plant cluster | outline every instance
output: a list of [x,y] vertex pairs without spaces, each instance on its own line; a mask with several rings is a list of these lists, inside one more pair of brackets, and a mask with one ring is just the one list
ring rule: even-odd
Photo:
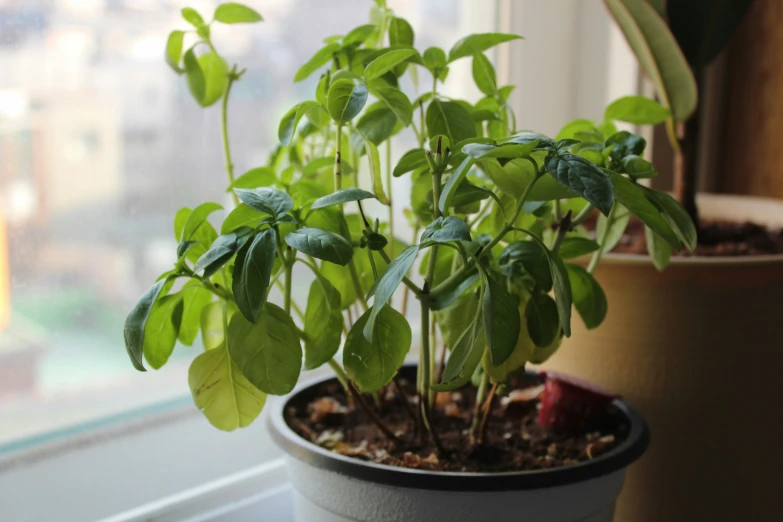
[[[143,371],[145,362],[156,370],[166,363],[177,341],[190,346],[201,331],[205,351],[193,360],[188,379],[195,403],[214,426],[227,431],[250,424],[262,409],[267,394],[284,395],[294,389],[302,371],[329,365],[354,401],[384,429],[372,401],[373,394],[392,384],[414,341],[404,310],[411,295],[420,302],[418,391],[421,422],[436,440],[431,424],[433,394],[475,383],[480,403],[528,363],[543,363],[570,333],[573,307],[589,329],[600,325],[607,312],[606,296],[593,275],[602,255],[614,247],[632,214],[645,223],[659,264],[674,249],[695,247],[695,229],[687,214],[669,195],[638,183],[657,174],[652,164],[644,159],[645,139],[628,131],[618,131],[614,121],[653,123],[669,113],[653,100],[632,96],[609,105],[604,121],[575,120],[553,138],[520,129],[507,99],[515,86],[499,86],[493,66],[484,53],[492,47],[521,37],[498,33],[472,34],[456,42],[448,52],[436,47],[417,51],[413,27],[378,0],[372,11],[372,22],[330,39],[296,74],[295,82],[321,72],[313,98],[295,105],[279,122],[279,144],[267,163],[235,178],[226,121],[231,85],[243,75],[237,66],[229,67],[210,40],[210,24],[261,21],[256,11],[238,4],[222,4],[209,24],[191,8],[182,11],[198,41],[183,53],[184,31],[170,34],[166,56],[173,70],[184,77],[195,100],[204,107],[221,102],[226,169],[236,204],[225,216],[218,232],[207,218],[222,207],[212,202],[178,210],[175,218],[176,262],[144,295],[126,319],[124,340],[133,365]],[[471,59],[473,79],[485,96],[475,103],[448,98],[439,90],[453,62]],[[298,263],[313,273],[306,304],[292,300],[293,268]],[[392,164],[391,139],[411,129],[419,145]],[[409,244],[394,235],[391,216],[403,207],[416,235]],[[392,201],[391,179],[410,175],[412,188],[409,202]],[[363,207],[373,200],[389,208],[386,223],[368,219]],[[405,75],[413,77],[414,99],[400,87]],[[418,93],[418,75],[431,77],[431,89]],[[282,289],[281,303],[271,302],[270,290]],[[584,224],[598,213],[594,234]],[[400,293],[402,313],[389,302]]]

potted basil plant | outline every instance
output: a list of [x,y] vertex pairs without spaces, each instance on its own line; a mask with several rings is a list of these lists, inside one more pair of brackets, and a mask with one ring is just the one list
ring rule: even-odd
[[[184,31],[172,32],[165,56],[201,106],[220,104],[226,168],[235,205],[225,213],[218,231],[207,218],[223,208],[210,202],[175,213],[176,261],[140,299],[125,323],[125,342],[132,364],[139,370],[164,366],[177,342],[193,344],[200,331],[205,349],[190,365],[189,384],[196,405],[216,428],[229,431],[249,425],[263,409],[268,395],[289,396],[270,405],[269,428],[287,456],[299,521],[441,520],[479,521],[501,516],[534,521],[611,521],[627,467],[642,454],[649,440],[646,425],[636,410],[611,393],[564,375],[530,373],[525,366],[548,359],[571,333],[573,308],[587,328],[596,328],[605,318],[608,302],[593,274],[610,239],[620,203],[676,249],[695,243],[694,228],[686,212],[667,195],[637,183],[655,170],[643,157],[643,139],[606,121],[590,132],[552,138],[521,129],[507,100],[514,86],[500,86],[485,50],[520,37],[502,33],[468,34],[447,51],[434,47],[418,52],[412,26],[378,1],[372,22],[330,39],[297,72],[295,82],[320,73],[314,97],[291,108],[279,123],[279,145],[266,164],[236,176],[227,128],[227,110],[232,86],[244,72],[226,62],[210,38],[211,24],[261,21],[259,13],[236,3],[219,5],[210,23],[192,9],[182,10],[198,41],[183,52]],[[471,60],[474,80],[485,96],[474,103],[448,98],[439,90],[453,62]],[[400,77],[421,73],[431,80],[431,90],[406,94],[400,87]],[[418,145],[393,162],[391,138],[411,131]],[[391,185],[397,177],[410,177],[412,190],[408,201],[392,201]],[[392,217],[404,211],[415,234],[406,242],[394,234]],[[297,386],[302,370],[312,370],[328,364],[334,375]],[[595,235],[583,226],[598,211],[608,224]],[[371,220],[365,210],[371,205],[386,206],[389,218]],[[292,299],[293,286],[310,284],[306,303]],[[418,365],[403,365],[410,352],[418,353]],[[419,316],[414,329],[407,319],[408,309]]]

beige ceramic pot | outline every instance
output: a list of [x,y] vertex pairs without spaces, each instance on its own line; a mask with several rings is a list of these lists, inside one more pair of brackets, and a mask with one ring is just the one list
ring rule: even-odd
[[[596,330],[586,331],[578,318],[574,322],[574,334],[544,366],[577,375],[618,392],[639,408],[651,426],[652,442],[648,453],[628,471],[627,483],[618,505],[616,520],[623,522],[780,521],[780,495],[783,490],[783,430],[780,418],[783,384],[783,256],[720,258],[674,258],[666,272],[659,273],[641,256],[607,255],[596,275],[606,292],[610,308],[605,322]],[[701,214],[705,219],[748,220],[776,227],[783,225],[783,202],[752,197],[704,195],[699,200]]]

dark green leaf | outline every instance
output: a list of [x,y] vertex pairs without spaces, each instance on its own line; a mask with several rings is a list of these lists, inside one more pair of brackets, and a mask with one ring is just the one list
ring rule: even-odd
[[647,199],[644,189],[621,175],[611,171],[607,171],[615,190],[615,198],[626,208],[670,244],[672,248],[679,249],[681,245],[680,240],[654,204]]
[[294,106],[284,115],[280,122],[278,130],[278,138],[281,144],[286,145],[290,144],[294,136],[301,119],[309,110],[319,106],[318,102],[312,101],[305,101]]
[[353,250],[351,243],[337,233],[315,228],[302,228],[286,235],[285,240],[288,245],[297,250],[313,257],[343,266],[347,264],[352,258]]
[[236,188],[244,188],[251,189],[271,186],[277,183],[277,179],[275,175],[274,170],[270,167],[257,167],[246,172],[236,179],[229,187],[226,191],[231,191]]
[[613,186],[606,174],[587,160],[574,154],[550,154],[546,159],[545,164],[546,170],[561,184],[567,187],[584,198],[603,213],[608,214],[612,207],[614,196]]
[[192,239],[196,231],[206,220],[209,215],[217,210],[221,210],[223,207],[216,203],[208,202],[200,205],[191,212],[185,223],[180,240],[184,241]]
[[485,338],[493,366],[499,366],[509,358],[515,347],[520,333],[520,316],[516,299],[507,291],[504,283],[498,281],[486,274],[482,309]]
[[263,21],[262,16],[257,12],[251,8],[239,3],[229,2],[218,5],[214,14],[214,19],[219,22],[227,24],[246,23],[251,23]]
[[271,219],[269,214],[260,212],[243,203],[241,203],[231,211],[225,219],[221,228],[221,234],[224,235],[234,231],[241,227],[245,227],[255,228],[265,219]]
[[181,324],[178,333],[178,340],[186,346],[191,346],[197,337],[200,328],[202,311],[212,300],[212,293],[208,290],[197,280],[192,280],[185,284],[180,292],[183,307]]
[[433,99],[428,107],[426,114],[426,123],[429,136],[434,137],[438,135],[446,135],[453,144],[476,136],[476,127],[469,112],[461,104],[451,101],[443,101],[439,99]]
[[[474,328],[472,323],[464,331],[451,350],[450,355],[444,370],[441,383],[433,385],[432,389],[439,392],[457,390],[468,383],[479,365],[486,345],[485,337],[482,326],[478,323]],[[475,320],[479,321],[481,317],[477,316]]]
[[460,185],[467,175],[475,160],[468,156],[462,162],[454,171],[449,178],[441,193],[438,204],[441,212],[445,214],[448,208],[452,206],[454,197]]
[[406,173],[421,167],[427,164],[426,155],[425,151],[422,149],[412,149],[404,154],[400,159],[393,171],[393,176],[398,177]]
[[327,109],[334,120],[339,123],[345,123],[351,120],[359,113],[366,103],[368,92],[367,87],[361,83],[358,84],[351,80],[346,79],[342,79],[333,82],[330,86],[327,97]]
[[327,207],[338,204],[355,201],[359,201],[367,199],[374,199],[375,195],[367,191],[354,187],[342,189],[318,199],[312,203],[311,208],[313,210]]
[[392,296],[408,272],[415,261],[419,250],[419,245],[411,245],[401,252],[388,266],[377,282],[375,289],[375,295],[372,308],[364,327],[364,335],[365,339],[369,340],[373,339],[373,331],[375,326],[375,322],[380,313],[386,306],[387,302]]
[[359,150],[363,148],[363,141],[360,137],[364,136],[376,146],[390,138],[398,127],[398,121],[397,117],[391,109],[379,102],[370,107],[360,118],[356,124],[356,129],[358,132],[351,135],[351,146],[353,150]]
[[473,55],[484,51],[499,44],[517,39],[523,38],[517,35],[500,33],[481,33],[479,34],[472,34],[462,38],[454,44],[449,53],[448,61],[452,62],[460,58]]
[[671,256],[672,247],[659,235],[649,227],[645,225],[645,237],[647,250],[655,267],[659,271],[663,271],[669,264]]
[[293,389],[298,380],[302,363],[302,351],[296,326],[290,316],[279,307],[271,303],[266,303],[261,310],[256,323],[250,322],[241,314],[235,314],[231,319],[228,330],[228,344],[231,357],[241,372],[255,388],[266,393],[277,395],[285,395]]
[[182,52],[184,36],[184,31],[178,30],[170,31],[167,42],[165,58],[169,66],[178,74],[184,71],[179,65],[182,57]]
[[362,392],[371,393],[390,383],[411,347],[412,336],[410,327],[403,315],[390,307],[384,307],[374,317],[375,327],[371,327],[372,332],[369,338],[365,335],[373,311],[365,312],[352,327],[346,338],[343,354],[343,364],[347,373]]
[[277,246],[275,229],[269,228],[258,233],[252,241],[245,244],[237,254],[233,274],[233,291],[236,303],[243,316],[253,323],[257,322],[258,318],[266,299],[271,274],[275,259]]
[[410,125],[412,120],[413,108],[411,103],[407,96],[399,89],[392,87],[373,87],[372,92],[380,101],[387,105],[401,123],[405,126]]
[[413,47],[414,43],[414,32],[410,24],[405,19],[397,17],[393,17],[389,24],[388,32],[390,45],[400,45]]
[[525,311],[526,325],[530,338],[536,346],[543,347],[549,346],[560,333],[560,323],[557,305],[553,299],[547,294],[541,293],[533,293],[527,303]]
[[646,141],[641,136],[635,135],[626,131],[620,131],[610,136],[606,141],[606,145],[612,147],[611,153],[611,157],[618,160],[630,155],[641,155],[644,151],[646,147]]
[[562,243],[558,253],[562,259],[568,259],[577,258],[593,252],[599,249],[600,245],[596,242],[587,238],[574,236],[576,237],[566,237]]
[[180,258],[188,253],[191,247],[199,243],[197,241],[189,240],[191,241],[184,241],[180,243],[177,248],[177,257]]
[[478,202],[482,201],[492,196],[492,191],[486,188],[477,186],[472,184],[465,179],[459,184],[450,204],[457,210],[455,212],[469,214],[474,213],[480,210],[477,206]]
[[334,54],[340,51],[341,47],[338,43],[331,43],[321,49],[306,63],[298,70],[294,78],[294,82],[299,82],[306,79],[320,68],[330,62],[333,58]]
[[157,281],[150,289],[148,289],[136,304],[127,317],[124,326],[124,337],[126,349],[134,368],[140,371],[146,371],[143,364],[143,360],[145,333],[145,327],[151,311],[163,288],[169,282],[168,278]]
[[664,218],[686,248],[692,251],[696,248],[698,241],[696,228],[690,216],[685,210],[673,197],[666,193],[652,189],[645,188],[645,193],[656,205]]
[[542,256],[543,252],[542,248],[537,242],[529,241],[520,241],[518,242],[512,243],[506,247],[499,257],[499,262],[501,265],[514,262],[538,259]]
[[293,201],[289,195],[280,189],[267,187],[255,189],[235,189],[234,191],[241,201],[256,211],[265,213],[275,218],[282,214],[290,211],[293,207]]
[[579,265],[568,263],[566,267],[572,290],[574,304],[584,323],[587,329],[594,329],[602,323],[607,313],[608,305],[605,293],[593,276],[583,267]]
[[482,53],[477,53],[473,56],[472,65],[472,75],[477,86],[484,94],[493,95],[497,92],[497,83],[495,70],[492,64],[486,56]]
[[426,227],[421,237],[421,244],[432,242],[437,243],[443,243],[453,241],[471,241],[470,229],[465,221],[455,216],[450,216],[445,218],[441,217],[438,218]]
[[430,308],[434,311],[442,310],[454,303],[465,291],[476,283],[479,279],[479,275],[475,270],[470,273],[466,274],[464,279],[453,289],[447,292],[442,293],[432,300]]
[[638,125],[654,125],[666,121],[671,115],[669,110],[654,100],[643,96],[625,96],[614,101],[605,109],[604,120],[614,120],[626,122]]
[[[481,160],[482,167],[496,186],[505,193],[518,199],[527,187],[536,177],[536,171],[531,162],[525,159],[519,159],[511,160],[502,167],[495,159]],[[528,201],[548,201],[556,199],[573,198],[577,196],[574,192],[559,183],[553,177],[545,176],[537,179],[528,196]]]
[[249,239],[251,230],[247,229],[240,232],[238,231],[219,236],[212,244],[207,252],[199,258],[194,267],[193,271],[197,274],[203,271],[202,277],[206,279],[210,277],[229,261],[233,256],[244,244]]
[[205,24],[203,17],[194,9],[189,7],[186,7],[181,10],[181,14],[184,19],[189,23],[195,27],[199,28]]
[[546,249],[542,245],[550,267],[556,302],[558,310],[561,326],[566,337],[570,337],[571,333],[571,325],[570,325],[572,301],[572,292],[566,269],[560,257]]
[[381,55],[370,63],[368,65],[365,70],[365,77],[368,82],[392,70],[396,66],[408,60],[417,53],[414,49],[395,49],[387,52]]
[[327,279],[319,275],[310,286],[304,320],[304,330],[305,336],[304,349],[305,355],[304,370],[312,370],[331,360],[339,349],[342,340],[343,318],[341,311],[341,295]]
[[622,158],[622,163],[624,171],[634,178],[651,178],[656,177],[658,173],[654,166],[648,161],[636,155],[630,155]]

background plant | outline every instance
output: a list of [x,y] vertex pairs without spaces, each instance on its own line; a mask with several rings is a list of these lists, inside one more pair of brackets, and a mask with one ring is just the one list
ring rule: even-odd
[[684,207],[694,221],[698,224],[698,211],[695,199],[697,178],[697,152],[700,134],[698,97],[704,94],[706,69],[726,46],[752,4],[752,0],[603,0],[606,6],[625,36],[642,69],[653,84],[659,99],[670,112],[653,117],[636,116],[625,121],[637,124],[649,124],[666,123],[669,141],[674,152],[674,196]]
[[[235,3],[219,5],[210,24],[190,8],[182,15],[195,29],[170,34],[166,56],[171,67],[185,79],[195,100],[204,107],[221,102],[223,144],[230,189],[238,203],[225,215],[219,233],[207,218],[222,207],[210,202],[177,211],[174,228],[178,245],[174,267],[160,276],[129,314],[125,327],[126,348],[136,369],[162,367],[178,341],[189,346],[200,332],[206,350],[190,365],[189,384],[196,404],[214,426],[228,431],[249,424],[261,411],[267,394],[284,395],[294,388],[302,370],[329,364],[356,406],[362,408],[392,440],[403,444],[386,428],[371,397],[386,385],[396,385],[395,377],[414,340],[404,312],[411,294],[420,303],[418,394],[419,420],[439,446],[431,420],[433,392],[456,389],[471,382],[478,386],[478,403],[489,400],[512,373],[549,358],[571,332],[572,307],[590,329],[600,325],[607,312],[606,298],[593,274],[603,254],[615,245],[632,214],[644,221],[661,260],[674,248],[695,247],[695,229],[686,212],[668,195],[637,183],[657,173],[644,157],[645,139],[615,127],[614,122],[639,114],[669,114],[659,103],[640,97],[621,98],[607,109],[605,121],[574,120],[554,138],[520,129],[507,100],[514,86],[500,86],[485,50],[521,37],[498,33],[471,34],[456,42],[448,52],[434,46],[419,53],[411,25],[378,1],[372,11],[371,22],[329,39],[296,74],[295,82],[321,72],[313,99],[294,105],[279,122],[279,145],[267,163],[235,178],[226,123],[231,86],[244,72],[226,63],[209,38],[211,24],[261,21],[254,10]],[[438,91],[454,61],[471,59],[474,81],[485,96],[475,103],[449,98]],[[391,216],[403,206],[391,199],[392,178],[410,175],[413,188],[405,211],[417,236],[409,244],[394,235]],[[306,304],[291,299],[293,268],[298,262],[313,274]],[[391,138],[410,129],[419,144],[392,166]],[[405,74],[430,78],[432,87],[411,97],[400,89],[399,78]],[[371,221],[363,210],[369,199],[388,206],[388,222]],[[582,226],[597,211],[600,215],[595,235]],[[482,439],[478,407],[471,438]],[[282,303],[271,302],[270,288],[282,288]],[[368,169],[370,186],[360,187],[360,169]],[[388,304],[400,291],[402,313]],[[183,53],[183,41],[194,34],[198,41]],[[572,260],[592,256],[587,266]]]

